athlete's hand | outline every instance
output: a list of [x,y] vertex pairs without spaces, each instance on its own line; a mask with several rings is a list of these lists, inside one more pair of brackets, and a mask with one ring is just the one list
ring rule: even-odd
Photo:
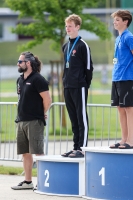
[[45,113],[44,118],[45,119],[47,119],[47,115]]

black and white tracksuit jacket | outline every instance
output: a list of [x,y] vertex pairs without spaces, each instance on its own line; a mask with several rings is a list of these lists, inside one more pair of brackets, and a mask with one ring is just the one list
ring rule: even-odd
[[93,72],[93,65],[91,57],[90,49],[85,41],[80,37],[79,38],[71,53],[69,61],[69,68],[66,68],[67,52],[68,42],[70,42],[70,46],[69,50],[71,50],[71,48],[76,38],[72,39],[69,38],[69,41],[63,45],[62,49],[64,54],[64,69],[63,78],[64,94],[66,105],[68,112],[72,125],[72,130],[74,134],[73,138],[74,144],[74,150],[81,150],[81,147],[83,147],[87,146],[88,136],[88,118],[86,109],[87,105],[88,89],[90,86],[92,78]]

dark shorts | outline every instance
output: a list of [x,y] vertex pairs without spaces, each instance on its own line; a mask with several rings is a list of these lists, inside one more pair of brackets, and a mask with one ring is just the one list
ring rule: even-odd
[[111,105],[113,106],[128,107],[133,107],[133,81],[120,81],[116,82],[112,82],[111,100]]
[[40,120],[35,120],[31,121],[26,121],[18,122],[16,126],[17,138],[17,154],[23,154],[27,153],[36,154],[44,154],[44,123]]

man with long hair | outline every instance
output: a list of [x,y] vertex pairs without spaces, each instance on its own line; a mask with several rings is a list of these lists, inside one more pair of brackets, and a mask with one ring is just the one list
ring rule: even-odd
[[26,189],[33,189],[32,176],[32,171],[33,159],[32,154],[40,155],[44,155],[44,127],[46,124],[45,120],[46,116],[46,113],[49,108],[51,104],[51,98],[49,92],[48,83],[44,77],[40,74],[41,68],[41,62],[36,55],[35,57],[31,52],[25,52],[20,55],[17,65],[18,65],[18,72],[22,73],[18,79],[17,82],[18,104],[18,112],[16,120],[17,140],[17,154],[22,154],[23,158],[23,164],[25,175],[25,180],[20,183],[16,186],[10,187],[15,190]]

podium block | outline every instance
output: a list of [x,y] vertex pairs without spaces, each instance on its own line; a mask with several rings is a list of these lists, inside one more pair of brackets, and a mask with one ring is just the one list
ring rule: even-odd
[[132,200],[133,198],[133,150],[123,149],[125,150],[117,149],[111,149],[108,147],[84,147],[86,148],[82,148],[85,152],[85,196],[82,197],[85,198],[90,199],[111,200]]
[[53,195],[70,196],[80,196],[84,195],[85,187],[84,188],[85,183],[84,176],[85,178],[84,159],[85,158],[69,158],[65,157],[65,158],[59,155],[51,155],[46,156],[36,156],[35,158],[37,161],[37,190],[35,190],[36,193]]

